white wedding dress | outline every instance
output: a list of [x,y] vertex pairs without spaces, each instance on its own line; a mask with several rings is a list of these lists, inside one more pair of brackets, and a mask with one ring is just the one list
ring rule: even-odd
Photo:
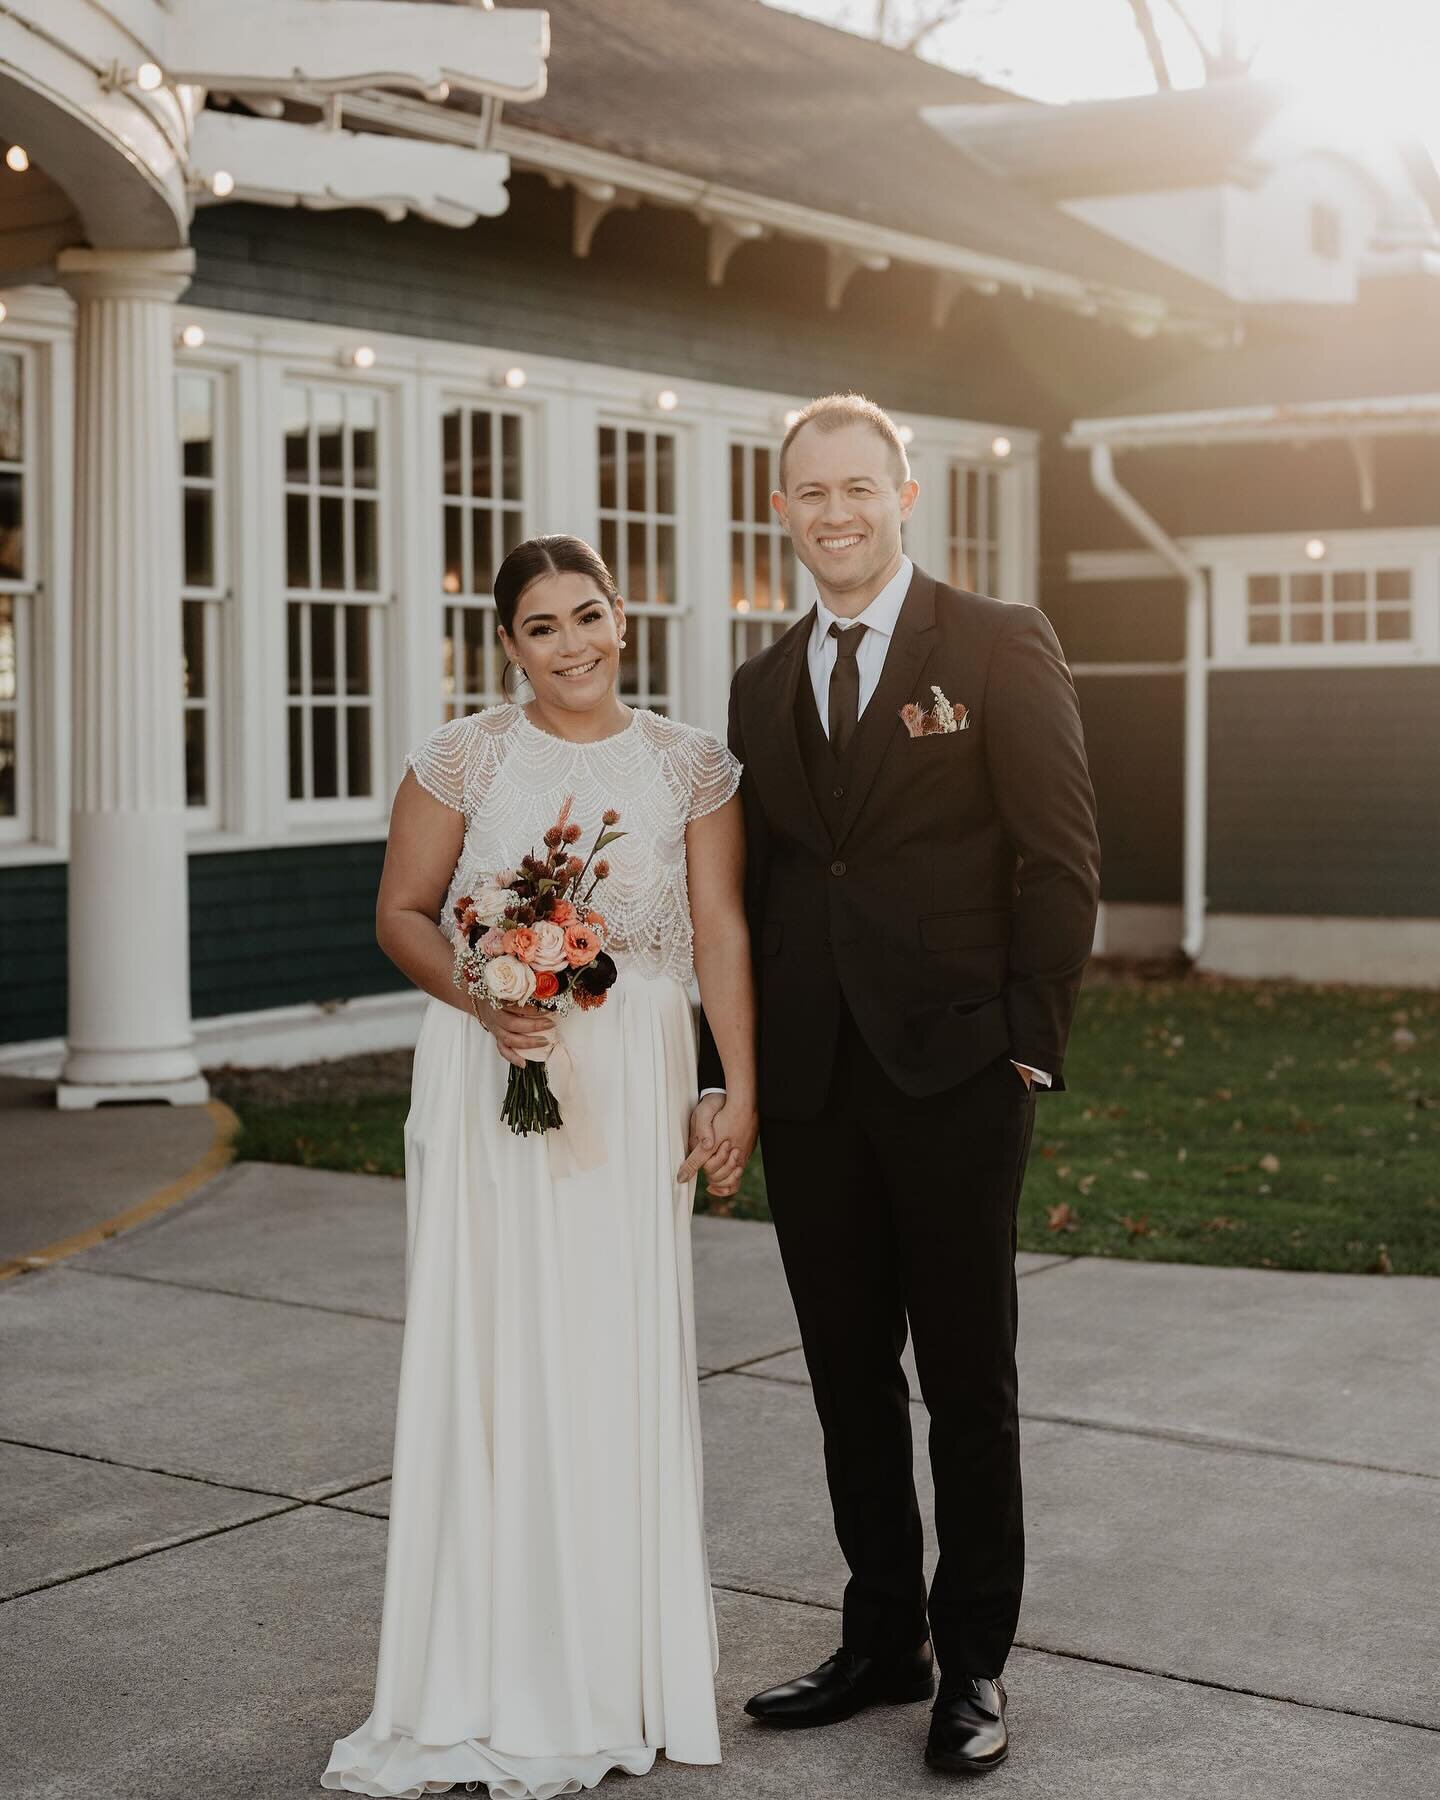
[[505,1800],[579,1793],[616,1767],[642,1775],[662,1747],[672,1761],[719,1762],[713,1679],[718,1656],[704,1532],[690,1248],[693,1185],[675,1182],[697,1087],[684,827],[734,794],[740,765],[711,735],[637,708],[622,732],[589,746],[554,738],[508,703],[445,724],[405,759],[428,791],[466,814],[465,838],[440,921],[453,934],[452,900],[540,843],[568,795],[587,847],[606,807],[618,808],[625,833],[607,852],[613,870],[594,901],[607,919],[618,977],[603,1006],[559,1021],[605,1160],[580,1172],[563,1151],[564,1132],[519,1138],[500,1119],[509,1066],[476,1019],[431,998],[418,1037],[406,1130],[406,1314],[398,1393],[386,1570],[374,1706],[364,1724],[335,1744],[321,1786],[374,1796],[416,1796],[483,1784]]

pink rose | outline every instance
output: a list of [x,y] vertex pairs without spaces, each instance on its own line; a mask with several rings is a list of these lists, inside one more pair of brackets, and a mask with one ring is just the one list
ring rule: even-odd
[[568,962],[566,932],[558,923],[548,920],[536,923],[531,929],[534,940],[527,959],[531,967],[539,971],[557,971],[567,966]]
[[491,927],[480,939],[477,947],[480,952],[487,956],[495,956],[503,953],[505,933],[497,927]]

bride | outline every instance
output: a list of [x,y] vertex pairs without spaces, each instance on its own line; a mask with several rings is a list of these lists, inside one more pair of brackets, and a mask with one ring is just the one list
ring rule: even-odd
[[[535,691],[529,705],[501,704],[444,724],[409,754],[394,804],[377,906],[378,943],[429,999],[419,1035],[406,1125],[406,1305],[376,1689],[370,1717],[335,1745],[321,1786],[374,1796],[416,1796],[484,1785],[507,1800],[577,1793],[616,1768],[643,1775],[660,1749],[681,1763],[720,1761],[713,1678],[718,1654],[704,1535],[689,1229],[695,1175],[705,1165],[712,1192],[733,1193],[756,1137],[752,978],[742,902],[743,844],[736,759],[712,736],[617,699],[625,610],[604,562],[578,538],[545,535],[507,556],[494,583],[502,646]],[[566,799],[588,839],[612,807],[622,829],[598,897],[618,975],[604,1006],[561,1016],[468,1000],[452,985],[453,900],[536,848]],[[500,1121],[509,1066],[558,1042],[573,1059],[572,1125],[521,1138]],[[727,1097],[712,1126],[690,1118],[696,1099],[696,1045],[687,988],[693,971],[722,1055]]]

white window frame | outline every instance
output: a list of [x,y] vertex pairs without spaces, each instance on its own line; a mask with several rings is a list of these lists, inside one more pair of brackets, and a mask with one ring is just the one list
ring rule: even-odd
[[[687,556],[689,475],[692,457],[690,424],[664,411],[647,412],[611,406],[597,411],[593,438],[594,466],[595,548],[604,554],[604,523],[613,522],[618,553],[612,571],[625,604],[627,636],[633,631],[636,639],[635,666],[642,676],[637,689],[622,689],[627,702],[643,707],[659,704],[671,718],[685,718],[684,646],[695,603],[688,578],[693,560]],[[599,433],[603,428],[616,432],[617,473],[624,459],[626,432],[638,432],[647,436],[645,507],[634,507],[627,486],[625,507],[601,508]],[[672,527],[674,593],[668,602],[645,601],[629,592],[627,526],[639,522],[645,530],[646,563],[654,560],[656,533],[661,524]],[[656,487],[654,437],[664,435],[673,441],[672,491],[675,510],[669,515],[648,507],[651,491]],[[656,690],[649,684],[648,621],[657,618],[666,624],[664,688]]]
[[[1192,551],[1212,572],[1213,617],[1211,666],[1218,668],[1294,668],[1403,666],[1440,659],[1440,533],[1424,529],[1387,532],[1356,531],[1312,534],[1326,546],[1322,559],[1306,556],[1306,537],[1294,534],[1192,540]],[[1361,571],[1370,574],[1398,568],[1410,573],[1411,634],[1408,638],[1252,644],[1248,640],[1248,585],[1251,577]]]
[[[457,508],[466,521],[476,509],[495,514],[495,565],[498,569],[503,549],[503,513],[519,510],[522,539],[537,534],[536,496],[541,482],[541,445],[545,407],[502,390],[454,384],[439,388],[434,396],[433,423],[436,478],[431,509],[437,542],[435,582],[430,591],[440,594],[441,615],[434,670],[446,716],[463,714],[502,700],[506,658],[497,636],[497,616],[493,592],[475,592],[472,581],[453,594],[444,589],[444,536],[446,511]],[[478,499],[464,489],[454,496],[443,490],[443,419],[457,406],[465,417],[474,412],[488,412],[495,421],[491,431],[501,432],[500,415],[516,416],[520,425],[520,493],[518,503],[507,504],[504,498]],[[484,678],[479,691],[465,689],[458,678],[463,662],[462,615],[469,611],[482,616]],[[474,540],[469,530],[462,531],[462,559],[469,570]],[[470,454],[468,433],[462,437],[463,458],[467,468]],[[444,671],[444,655],[448,644],[452,664],[448,678]]]
[[[277,429],[272,440],[280,507],[275,526],[281,560],[281,581],[276,593],[279,609],[281,727],[277,747],[284,788],[284,816],[290,824],[374,821],[388,809],[387,710],[389,703],[392,626],[396,597],[393,538],[402,518],[399,501],[401,459],[395,449],[396,426],[387,383],[360,379],[332,367],[322,372],[283,370],[279,379]],[[371,687],[361,702],[370,715],[370,793],[365,795],[293,796],[290,791],[289,734],[293,707],[288,675],[288,635],[291,607],[309,607],[335,606],[337,674],[344,659],[345,608],[364,608]],[[330,488],[315,480],[293,485],[284,466],[284,397],[289,388],[339,395],[343,404],[353,392],[376,402],[376,484],[373,490],[345,483]],[[353,574],[353,503],[374,501],[377,539],[376,580],[374,588],[291,588],[286,557],[288,497],[292,485],[300,486],[309,502],[317,498],[339,499],[343,509],[346,555]],[[340,768],[346,767],[345,720],[355,702],[338,691],[319,703],[336,714],[336,756]],[[311,575],[319,580],[319,527],[311,526]],[[307,685],[302,691],[301,713],[308,726],[316,702]],[[309,670],[310,634],[302,630],[302,664]],[[311,732],[301,729],[306,769],[310,767]]]
[[206,692],[203,698],[182,697],[183,710],[202,710],[208,715],[206,734],[206,802],[186,807],[187,828],[193,833],[218,830],[226,815],[228,697],[227,654],[234,637],[233,517],[236,486],[233,471],[233,371],[224,364],[188,358],[176,364],[177,414],[180,383],[186,378],[208,381],[214,396],[213,474],[208,479],[185,476],[181,444],[180,502],[188,489],[208,488],[213,496],[214,566],[210,585],[188,585],[184,572],[183,512],[181,535],[181,604],[201,604],[206,665]]
[[0,821],[0,867],[62,861],[68,852],[70,760],[70,633],[74,463],[73,432],[74,406],[73,305],[60,290],[36,287],[6,292],[7,317],[0,325],[0,348],[20,354],[25,365],[26,566],[21,580],[5,580],[3,587],[17,598],[17,699],[19,760],[16,816]]
[[[217,451],[225,587],[215,602],[219,629],[215,805],[188,822],[191,852],[383,840],[402,753],[445,718],[441,653],[444,619],[440,420],[448,403],[523,415],[524,532],[570,531],[599,547],[598,425],[668,432],[676,439],[676,600],[654,610],[671,621],[666,648],[674,715],[724,736],[731,665],[729,442],[736,438],[780,444],[787,414],[810,396],[740,388],[565,358],[180,305],[173,314],[176,337],[192,322],[205,331],[201,349],[176,348],[175,369],[220,379],[225,421]],[[364,602],[374,606],[373,795],[362,800],[289,800],[288,785],[283,389],[288,382],[375,391],[381,402],[381,587]],[[40,435],[31,727],[36,801],[27,843],[0,843],[0,863],[63,858],[69,782],[69,635],[55,625],[67,616],[73,475],[73,307],[56,289],[11,294],[0,341],[35,343],[43,392],[31,418]],[[923,497],[904,539],[916,562],[939,577],[946,575],[944,483],[948,457],[986,458],[997,434],[1011,439],[1014,502],[1005,519],[1011,599],[1035,601],[1034,487],[1038,435],[1007,424],[898,413]],[[781,624],[809,608],[810,580],[803,573],[804,601]],[[353,359],[361,344],[376,353],[368,368]],[[505,371],[523,369],[524,386],[506,386]],[[665,389],[678,397],[673,409],[658,404]]]

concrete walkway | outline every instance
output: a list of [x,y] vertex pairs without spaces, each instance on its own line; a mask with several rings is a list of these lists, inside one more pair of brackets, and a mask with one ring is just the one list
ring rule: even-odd
[[[292,1800],[317,1788],[332,1740],[360,1723],[372,1697],[402,1300],[403,1190],[394,1181],[242,1164],[126,1234],[0,1284],[1,1680],[3,1791],[17,1800]],[[1403,1800],[1440,1795],[1440,1282],[1205,1269],[1034,1256],[1022,1259],[1022,1399],[1030,1568],[1019,1644],[1007,1671],[1014,1754],[985,1787],[998,1800],[1209,1800]],[[842,1567],[831,1535],[816,1427],[771,1230],[700,1219],[696,1233],[709,1530],[722,1638],[723,1766],[715,1771],[660,1764],[636,1794],[876,1800],[946,1791],[921,1765],[926,1708],[888,1709],[818,1733],[767,1735],[740,1714],[746,1694],[828,1656],[838,1641]]]

